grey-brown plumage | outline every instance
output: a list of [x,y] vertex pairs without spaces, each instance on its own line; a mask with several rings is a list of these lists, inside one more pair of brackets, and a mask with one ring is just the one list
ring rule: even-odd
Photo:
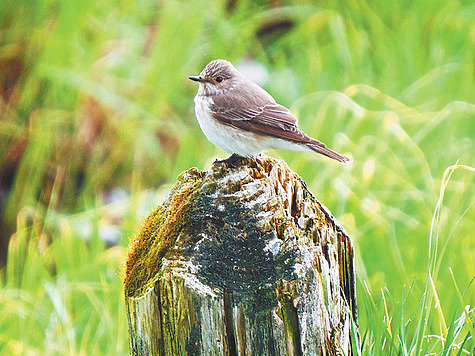
[[296,119],[287,108],[275,102],[274,98],[262,88],[245,77],[226,60],[214,60],[207,65],[199,76],[188,77],[200,83],[200,87],[195,98],[195,111],[202,130],[209,140],[219,147],[231,153],[236,153],[243,156],[252,156],[271,148],[279,148],[306,151],[311,150],[341,162],[348,162],[348,158],[331,150],[319,141],[308,136],[298,128]]

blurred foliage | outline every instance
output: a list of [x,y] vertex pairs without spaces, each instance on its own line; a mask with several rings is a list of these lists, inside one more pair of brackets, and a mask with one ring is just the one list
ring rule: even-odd
[[[227,156],[205,140],[194,118],[192,99],[197,88],[186,76],[197,73],[212,59],[225,58],[238,65],[250,59],[264,66],[269,76],[263,87],[298,117],[302,129],[338,151],[351,156],[354,162],[347,167],[310,153],[280,151],[269,153],[284,159],[307,181],[312,192],[332,211],[354,239],[357,251],[357,272],[360,277],[360,331],[363,338],[363,354],[448,354],[454,344],[473,351],[475,290],[470,281],[475,275],[475,247],[474,174],[469,168],[455,168],[445,188],[444,171],[455,163],[475,167],[475,8],[471,1],[444,0],[391,2],[380,0],[275,1],[201,1],[157,0],[62,1],[2,0],[0,11],[0,237],[3,258],[10,239],[8,264],[0,294],[0,353],[11,354],[127,354],[127,334],[119,270],[129,238],[135,233],[140,218],[162,195],[143,200],[145,189],[166,190],[178,173],[194,165],[205,170],[216,156]],[[120,221],[120,246],[107,250],[99,236],[108,219]],[[131,194],[122,200],[123,214],[116,218],[108,199],[117,186]],[[426,327],[417,326],[421,317],[428,320]],[[81,239],[87,226],[88,241]]]

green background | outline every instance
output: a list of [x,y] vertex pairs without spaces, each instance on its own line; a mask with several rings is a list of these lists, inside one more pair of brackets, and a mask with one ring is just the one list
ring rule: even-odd
[[[354,160],[347,166],[308,152],[271,151],[267,154],[283,159],[307,182],[311,191],[326,205],[353,238],[355,245],[362,354],[465,354],[473,352],[475,289],[471,281],[475,274],[475,194],[474,175],[475,157],[475,7],[471,1],[433,0],[262,1],[92,0],[1,1],[0,8],[0,241],[3,261],[9,254],[0,289],[0,353],[8,355],[128,354],[127,327],[123,301],[122,270],[127,248],[142,218],[162,200],[180,172],[194,166],[206,170],[216,157],[224,158],[228,155],[207,141],[194,118],[193,99],[197,86],[186,78],[199,72],[211,59],[226,58],[238,66],[251,60],[268,74],[263,87],[298,117],[301,129]],[[108,248],[101,238],[112,230],[120,245]]]

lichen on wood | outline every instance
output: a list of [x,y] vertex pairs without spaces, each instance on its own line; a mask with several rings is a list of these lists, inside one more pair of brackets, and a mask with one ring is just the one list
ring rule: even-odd
[[308,190],[305,183],[281,161],[262,155],[255,158],[232,157],[224,161],[217,161],[206,173],[193,168],[180,175],[167,200],[149,215],[132,243],[126,263],[125,292],[129,325],[130,353],[136,355],[289,355],[352,354],[352,345],[357,344],[350,329],[357,327],[357,316],[352,243],[345,231]]

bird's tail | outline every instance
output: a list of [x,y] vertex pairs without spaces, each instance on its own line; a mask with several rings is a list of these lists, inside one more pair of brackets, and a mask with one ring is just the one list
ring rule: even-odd
[[351,162],[351,159],[340,154],[328,148],[322,143],[316,140],[315,139],[316,143],[312,142],[306,143],[306,146],[310,148],[312,150],[318,153],[328,157],[336,160],[340,162],[345,163]]

